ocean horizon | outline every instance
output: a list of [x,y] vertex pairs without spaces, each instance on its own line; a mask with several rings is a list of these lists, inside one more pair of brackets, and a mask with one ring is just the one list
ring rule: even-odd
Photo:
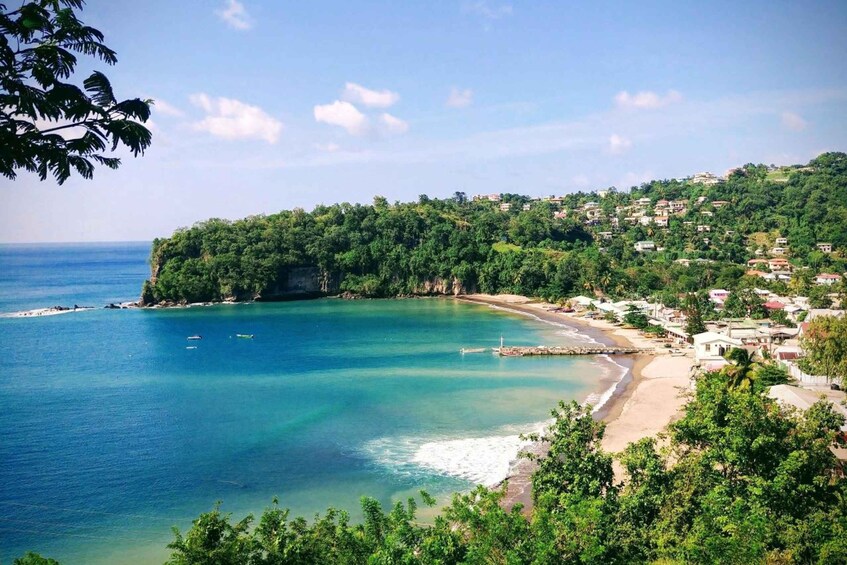
[[[239,518],[248,513],[259,514],[278,495],[281,505],[309,519],[333,505],[357,518],[360,496],[372,496],[385,506],[427,489],[443,507],[452,493],[503,480],[522,445],[520,434],[541,430],[559,399],[597,402],[619,379],[624,369],[608,360],[577,358],[502,358],[489,353],[502,337],[512,345],[587,343],[592,338],[564,325],[553,325],[511,312],[440,298],[353,301],[333,298],[283,303],[252,303],[169,309],[107,310],[103,305],[136,299],[148,271],[149,243],[0,245],[0,313],[45,307],[83,305],[95,308],[47,318],[0,318],[4,338],[0,353],[0,423],[5,431],[0,451],[0,508],[0,560],[10,560],[31,549],[66,564],[116,562],[159,563],[167,559],[171,525],[186,530],[194,518],[223,500],[222,509]],[[487,352],[461,355],[460,348],[487,348]]]

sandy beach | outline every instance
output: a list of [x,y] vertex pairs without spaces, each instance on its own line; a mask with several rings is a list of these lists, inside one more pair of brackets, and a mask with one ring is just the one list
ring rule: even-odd
[[[628,368],[628,372],[617,386],[607,402],[596,410],[595,417],[606,422],[607,426],[602,446],[608,452],[620,452],[631,442],[659,433],[680,414],[690,382],[690,371],[693,364],[692,351],[686,350],[685,355],[673,355],[654,339],[643,337],[637,330],[621,328],[603,320],[589,320],[574,314],[549,311],[554,305],[515,295],[492,295],[476,294],[459,297],[460,300],[489,305],[535,316],[544,321],[571,325],[599,342],[624,347],[636,347],[651,350],[647,355],[623,356],[615,360]],[[509,507],[520,501],[527,509],[531,503],[531,474],[534,466],[527,460],[518,462],[510,479],[504,504]],[[532,451],[543,452],[544,446],[535,446]]]

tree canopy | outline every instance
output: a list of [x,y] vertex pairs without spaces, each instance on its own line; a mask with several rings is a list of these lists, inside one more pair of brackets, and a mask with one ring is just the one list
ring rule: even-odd
[[83,7],[83,0],[35,0],[10,11],[4,3],[0,3],[0,133],[0,173],[13,180],[21,170],[37,173],[42,181],[51,175],[61,185],[75,172],[84,178],[92,179],[96,164],[115,169],[120,165],[120,158],[107,156],[106,152],[125,145],[136,157],[151,145],[152,133],[142,124],[149,119],[151,101],[135,98],[118,101],[108,78],[101,71],[93,71],[79,86],[70,82],[78,63],[78,55],[92,57],[110,66],[117,62],[116,53],[103,43],[104,37],[100,31],[82,23],[74,12]]

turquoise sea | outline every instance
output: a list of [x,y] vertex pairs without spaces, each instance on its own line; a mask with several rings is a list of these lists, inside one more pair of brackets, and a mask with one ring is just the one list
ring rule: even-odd
[[[295,514],[310,517],[332,505],[357,514],[359,497],[369,494],[387,505],[424,489],[446,502],[451,492],[502,479],[520,445],[518,434],[539,429],[559,399],[595,400],[620,377],[620,367],[603,360],[500,358],[488,352],[460,355],[460,348],[495,347],[502,335],[508,344],[562,344],[588,339],[567,328],[548,325],[526,317],[447,299],[375,300],[349,301],[330,299],[287,303],[224,305],[164,310],[104,310],[102,305],[135,299],[147,272],[148,244],[0,245],[0,314],[58,305],[97,306],[95,310],[38,318],[0,318],[0,564],[33,550],[67,563],[160,563],[166,559],[171,525],[185,530],[196,516],[219,501],[238,518],[249,512],[260,513],[275,495]],[[237,334],[254,334],[254,339],[238,339]],[[186,340],[197,333],[203,340]]]

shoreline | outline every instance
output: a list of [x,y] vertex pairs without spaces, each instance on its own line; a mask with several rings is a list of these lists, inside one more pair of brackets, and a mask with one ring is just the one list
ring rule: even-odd
[[[673,357],[646,338],[639,338],[637,331],[620,328],[604,321],[583,319],[568,313],[551,312],[546,309],[554,305],[515,295],[475,295],[456,296],[459,301],[483,305],[533,317],[545,323],[568,326],[600,343],[622,347],[643,347],[654,348],[654,353],[620,356],[610,361],[624,368],[624,375],[607,391],[608,397],[594,408],[594,419],[606,422],[606,432],[602,441],[602,449],[612,453],[621,451],[631,442],[649,436],[654,436],[677,418],[684,403],[681,389],[688,388],[690,367],[694,364],[690,356]],[[510,474],[505,480],[508,489],[502,503],[508,510],[520,502],[526,513],[532,508],[531,477],[535,464],[527,459],[519,459],[514,463]],[[544,445],[537,443],[528,449],[535,454],[542,454],[547,450]],[[616,479],[621,480],[621,471],[616,461]]]

